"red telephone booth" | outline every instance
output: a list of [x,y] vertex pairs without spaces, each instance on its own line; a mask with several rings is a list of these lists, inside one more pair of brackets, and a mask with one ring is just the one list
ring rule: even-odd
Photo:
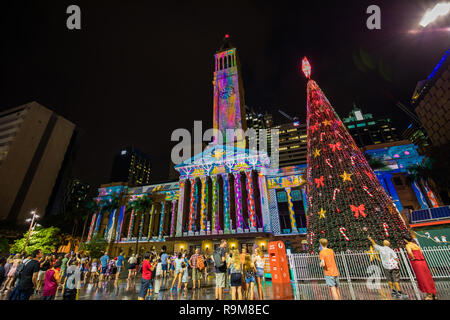
[[272,279],[272,283],[289,283],[290,281],[289,268],[287,259],[285,246],[282,241],[275,241],[268,244],[268,249],[270,265]]

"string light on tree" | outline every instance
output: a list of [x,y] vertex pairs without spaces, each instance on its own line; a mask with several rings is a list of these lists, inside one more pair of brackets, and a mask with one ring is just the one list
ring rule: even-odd
[[368,234],[374,239],[380,241],[388,237],[393,247],[397,248],[402,245],[402,237],[409,235],[409,230],[401,220],[400,215],[389,197],[383,189],[364,156],[345,127],[322,91],[315,81],[311,79],[312,68],[305,56],[302,61],[302,70],[308,79],[307,88],[307,122],[308,146],[307,187],[308,202],[307,219],[308,241],[311,246],[311,251],[317,251],[319,247],[318,241],[321,236],[328,239],[330,247],[337,251],[355,250],[362,251],[368,250],[370,244],[367,238]]

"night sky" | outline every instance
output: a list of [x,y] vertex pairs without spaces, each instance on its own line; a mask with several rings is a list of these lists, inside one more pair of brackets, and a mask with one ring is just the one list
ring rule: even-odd
[[[94,186],[108,182],[113,157],[122,147],[132,145],[149,155],[152,165],[152,181],[167,180],[171,149],[174,144],[169,138],[176,127],[192,130],[194,120],[203,120],[204,129],[212,127],[212,101],[213,55],[220,46],[224,34],[229,33],[233,44],[237,47],[242,66],[246,104],[258,110],[267,110],[273,114],[277,122],[286,120],[276,111],[281,110],[304,121],[306,113],[306,82],[299,68],[301,57],[308,56],[313,69],[313,76],[341,117],[347,116],[354,102],[375,116],[390,116],[402,132],[411,121],[384,92],[389,93],[407,106],[417,82],[427,77],[449,47],[450,33],[441,31],[413,33],[407,31],[420,28],[418,24],[426,9],[439,1],[363,1],[251,1],[221,1],[195,2],[169,1],[163,5],[150,1],[9,1],[2,1],[1,18],[1,56],[0,111],[20,105],[34,100],[72,121],[82,130],[81,144],[73,174]],[[66,7],[72,4],[80,5],[82,13],[82,31],[66,29]],[[366,26],[366,9],[371,3],[381,6],[381,30],[368,30]],[[443,18],[426,29],[449,26],[449,19]]]

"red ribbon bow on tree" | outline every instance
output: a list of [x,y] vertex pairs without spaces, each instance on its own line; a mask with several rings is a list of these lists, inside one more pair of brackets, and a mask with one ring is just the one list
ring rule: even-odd
[[313,133],[319,128],[319,124],[317,123],[314,125],[310,126],[311,132]]
[[320,186],[324,187],[324,182],[323,184],[324,176],[319,177],[321,178],[315,178],[315,183],[318,185],[315,187],[319,188]]
[[364,213],[365,209],[365,206],[366,205],[362,204],[358,206],[350,205],[350,207],[352,211],[353,212],[355,217],[358,218],[360,214],[362,217],[366,217],[368,215]]
[[335,144],[329,144],[330,149],[331,148],[334,153],[336,149],[341,150],[342,150],[341,145],[341,144],[342,143],[338,142]]

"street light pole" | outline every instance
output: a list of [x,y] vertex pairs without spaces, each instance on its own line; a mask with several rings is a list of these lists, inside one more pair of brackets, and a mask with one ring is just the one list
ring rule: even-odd
[[30,237],[31,234],[34,229],[34,228],[37,223],[37,220],[35,223],[36,218],[40,217],[37,215],[35,210],[34,210],[30,212],[33,215],[32,218],[26,220],[26,221],[30,221],[31,220],[30,226],[28,232],[27,238],[21,253],[23,255],[25,251],[27,245],[29,241]]

